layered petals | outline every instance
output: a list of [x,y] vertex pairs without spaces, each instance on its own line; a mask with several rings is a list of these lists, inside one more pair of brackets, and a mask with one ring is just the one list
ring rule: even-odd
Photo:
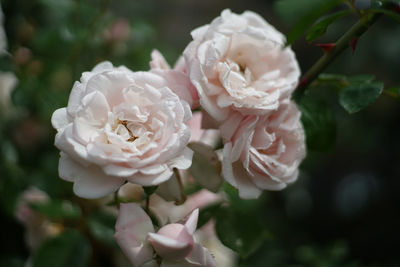
[[200,97],[200,104],[216,121],[221,122],[229,118],[232,112],[237,111],[243,115],[267,115],[278,108],[281,100],[286,99],[296,87],[300,73],[295,56],[291,49],[285,46],[285,37],[257,14],[247,11],[239,15],[227,9],[209,24],[197,29],[192,32],[193,41],[186,47],[184,54],[188,74]]
[[245,116],[239,115],[233,116],[221,126],[221,134],[224,138],[224,143],[222,169],[222,173],[225,180],[238,189],[241,197],[247,199],[256,198],[261,194],[262,190],[281,190],[297,179],[298,173],[298,167],[306,155],[304,131],[300,121],[300,113],[295,104],[289,100],[285,100],[280,106],[278,110],[267,116]]
[[56,110],[52,117],[52,126],[58,130],[55,142],[56,146],[62,151],[59,168],[60,177],[74,183],[74,192],[79,196],[87,198],[96,198],[104,196],[116,190],[126,181],[146,186],[158,185],[171,177],[173,168],[186,169],[190,167],[193,152],[185,147],[190,140],[190,131],[187,122],[191,117],[191,111],[189,105],[176,94],[171,88],[181,88],[180,80],[169,76],[164,73],[158,74],[154,72],[133,72],[124,67],[114,67],[108,62],[103,62],[98,65],[90,72],[83,73],[80,82],[75,83],[71,93],[67,107]]

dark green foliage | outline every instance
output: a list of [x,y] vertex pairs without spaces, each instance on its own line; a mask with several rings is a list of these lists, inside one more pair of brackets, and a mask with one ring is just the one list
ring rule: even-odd
[[329,107],[323,100],[306,96],[304,96],[297,102],[302,114],[301,120],[305,130],[307,147],[309,149],[319,151],[324,151],[331,150],[335,147],[336,133],[336,124],[334,116],[332,111]]
[[378,98],[382,92],[383,88],[383,82],[373,82],[365,81],[363,82],[355,82],[341,89],[339,96],[339,102],[344,109],[350,113],[354,113],[359,111],[365,108],[375,102]]
[[79,232],[77,230],[69,229],[62,234],[54,238],[49,239],[43,243],[43,244],[36,253],[33,259],[33,267],[52,267],[56,266],[61,267],[83,267],[88,266],[89,259],[90,255],[90,245],[87,239]]
[[244,200],[239,197],[237,190],[228,184],[224,184],[224,190],[228,197],[229,205],[223,205],[218,209],[214,209],[214,216],[216,220],[216,232],[222,243],[236,252],[243,258],[247,258],[259,249],[263,243],[269,236],[269,234],[262,222],[262,203],[264,198],[262,197],[256,200]]
[[316,24],[311,27],[306,36],[306,40],[309,42],[313,42],[313,41],[321,36],[326,32],[328,27],[337,20],[350,13],[350,10],[342,10],[329,15],[325,17],[316,23]]
[[294,25],[287,35],[287,45],[290,45],[298,39],[315,21],[334,7],[341,3],[341,0],[281,0],[276,2],[276,10],[285,20],[290,21],[292,25]]
[[88,226],[91,233],[94,237],[104,243],[113,248],[117,248],[117,246],[114,237],[114,231],[116,219],[114,215],[104,212],[99,211],[92,214],[88,219]]
[[52,199],[52,200],[44,202],[45,203],[31,203],[30,206],[32,209],[50,218],[51,219],[74,219],[80,218],[82,214],[80,208],[75,204],[69,201]]

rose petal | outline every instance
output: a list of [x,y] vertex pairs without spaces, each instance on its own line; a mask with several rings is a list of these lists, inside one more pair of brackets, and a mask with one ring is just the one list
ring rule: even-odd
[[118,244],[131,263],[135,266],[141,266],[146,262],[151,261],[153,256],[153,250],[146,240],[146,237],[149,232],[154,232],[154,228],[152,224],[151,220],[139,205],[135,203],[128,203],[126,204],[121,204],[120,209],[116,223],[116,230],[115,237]]
[[190,214],[185,223],[185,227],[186,227],[189,233],[193,235],[197,227],[198,217],[199,213],[199,209],[198,208],[194,210],[192,210],[194,211]]

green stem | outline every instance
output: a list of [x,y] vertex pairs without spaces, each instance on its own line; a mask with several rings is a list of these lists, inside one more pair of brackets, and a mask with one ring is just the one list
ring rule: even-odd
[[380,16],[380,14],[374,13],[371,14],[367,12],[360,18],[360,20],[349,29],[336,43],[335,47],[330,51],[324,54],[305,74],[302,78],[300,83],[294,94],[294,98],[301,96],[312,81],[317,78],[320,73],[342,52],[349,46],[351,41],[355,38],[360,37]]

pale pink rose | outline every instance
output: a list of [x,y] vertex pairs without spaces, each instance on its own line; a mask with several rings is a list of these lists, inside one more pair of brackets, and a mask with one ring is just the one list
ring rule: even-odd
[[244,116],[238,113],[232,116],[225,122],[221,126],[221,132],[224,142],[222,169],[223,177],[233,186],[238,188],[240,197],[248,199],[251,198],[256,198],[260,195],[262,190],[280,190],[296,180],[298,175],[298,167],[305,156],[305,137],[303,128],[300,119],[301,113],[293,102],[286,100],[279,107],[279,109],[268,116]]
[[188,103],[192,109],[198,108],[199,104],[199,97],[197,93],[196,89],[191,82],[186,72],[186,68],[183,57],[179,58],[172,70],[169,65],[165,59],[162,55],[158,50],[154,50],[151,54],[151,59],[150,64],[151,72],[155,73],[163,77],[168,81],[174,83],[174,87],[170,89],[181,98]]
[[289,47],[285,47],[285,40],[284,36],[257,14],[249,11],[239,15],[226,9],[210,24],[201,27],[191,32],[193,40],[187,47],[183,53],[186,61],[187,71],[193,84],[198,91],[201,106],[209,113],[211,117],[220,122],[226,119],[232,111],[237,111],[244,115],[265,115],[277,109],[281,100],[288,97],[296,87],[300,72],[294,53]]
[[58,130],[55,140],[55,144],[61,151],[59,170],[60,177],[68,181],[74,182],[74,192],[79,196],[87,198],[96,198],[104,196],[116,190],[127,181],[144,186],[152,186],[157,185],[169,179],[173,173],[172,168],[185,169],[190,168],[193,152],[186,147],[190,137],[190,131],[186,123],[191,117],[190,107],[185,101],[181,101],[171,90],[175,85],[173,79],[167,80],[162,76],[155,73],[145,72],[133,72],[125,67],[114,67],[108,62],[103,62],[95,67],[92,71],[83,73],[81,81],[74,84],[67,107],[56,110],[52,117],[52,126]]
[[15,212],[15,215],[19,222],[21,222],[26,227],[25,238],[26,242],[30,250],[34,251],[39,248],[43,241],[48,238],[54,236],[58,234],[62,231],[62,226],[59,225],[48,220],[46,217],[32,209],[30,205],[33,204],[41,204],[45,203],[49,201],[48,195],[44,192],[34,187],[31,187],[24,191],[20,196],[18,200]]
[[215,261],[207,249],[195,242],[193,235],[196,229],[198,217],[198,209],[194,210],[183,223],[173,223],[165,225],[156,232],[149,217],[139,205],[134,203],[122,204],[117,220],[115,237],[123,252],[134,266],[141,266],[153,264],[155,261],[154,252],[162,258],[161,266],[165,267],[180,266],[204,266],[209,267],[216,266]]

